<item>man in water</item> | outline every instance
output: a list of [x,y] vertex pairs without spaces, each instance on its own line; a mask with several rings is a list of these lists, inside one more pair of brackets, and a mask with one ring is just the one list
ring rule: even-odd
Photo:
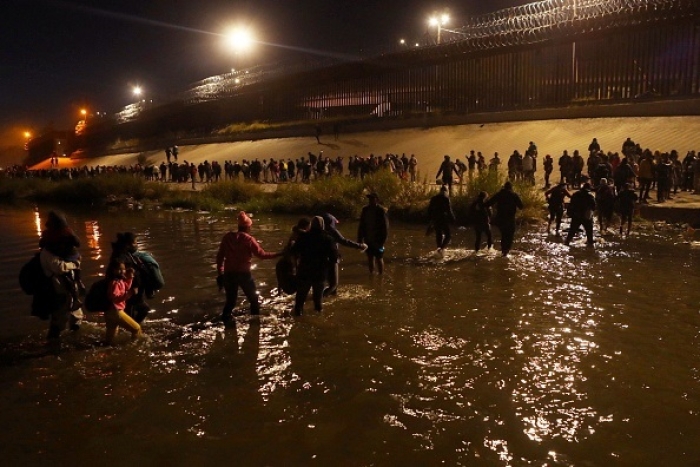
[[378,196],[375,192],[367,195],[369,204],[362,209],[358,231],[358,243],[363,243],[367,245],[366,253],[368,258],[368,264],[369,272],[373,274],[376,264],[377,272],[383,274],[384,266],[383,256],[384,254],[384,245],[388,237],[388,230],[389,226],[386,208],[379,204]]
[[564,211],[564,205],[566,197],[570,198],[571,196],[566,187],[566,183],[560,182],[559,184],[545,192],[545,197],[548,204],[549,218],[548,220],[547,233],[550,233],[552,221],[556,220],[556,235],[559,235],[560,231],[561,223]]
[[311,221],[310,229],[300,234],[298,240],[291,246],[291,253],[298,258],[297,277],[297,289],[294,308],[294,314],[298,316],[302,315],[305,301],[311,289],[314,305],[314,309],[318,312],[322,312],[323,290],[329,267],[336,262],[337,250],[332,239],[324,230],[324,222],[322,217],[316,216]]
[[221,281],[226,292],[226,301],[222,313],[222,320],[227,327],[233,323],[232,314],[237,302],[238,288],[242,289],[250,304],[251,315],[258,315],[260,308],[255,282],[251,273],[252,257],[255,256],[261,259],[269,259],[279,257],[283,253],[273,253],[267,252],[260,247],[256,239],[250,234],[253,221],[244,211],[238,213],[237,221],[238,227],[237,232],[231,231],[224,235],[219,248],[216,259],[217,272],[222,276]]
[[453,178],[453,173],[457,174],[459,177],[459,173],[457,168],[453,162],[451,162],[449,155],[445,155],[442,163],[436,175],[437,180],[442,180],[442,184],[447,186],[451,195],[452,190]]
[[516,224],[515,223],[515,217],[517,209],[523,209],[523,204],[521,199],[513,190],[511,181],[507,181],[501,190],[488,200],[485,204],[486,207],[496,206],[496,215],[493,223],[498,227],[501,233],[501,247],[503,257],[507,256],[512,246],[513,242]]
[[440,189],[439,193],[431,198],[428,209],[428,215],[432,228],[434,229],[436,242],[438,252],[441,252],[448,245],[451,238],[450,223],[455,222],[455,217],[450,200],[447,186],[443,185]]
[[324,230],[333,240],[333,247],[335,251],[335,260],[328,268],[327,278],[328,286],[324,289],[323,294],[325,296],[337,294],[337,290],[339,278],[339,265],[340,257],[338,244],[363,251],[367,250],[367,245],[362,243],[357,243],[344,237],[337,229],[339,222],[332,214],[326,212],[321,216],[324,221]]
[[634,191],[633,184],[628,182],[622,191],[618,194],[617,199],[618,212],[620,217],[620,235],[623,235],[623,226],[627,220],[627,236],[629,237],[632,224],[632,220],[634,212],[635,204],[638,199],[636,192]]
[[489,209],[485,204],[488,195],[486,191],[481,191],[471,205],[469,209],[469,217],[474,229],[475,237],[475,252],[479,251],[481,247],[481,237],[482,233],[486,235],[487,241],[487,249],[491,250],[492,244],[492,234],[490,226],[491,213]]
[[569,214],[571,217],[571,224],[566,238],[564,244],[568,245],[581,226],[584,227],[587,237],[587,245],[592,247],[594,245],[593,236],[593,213],[596,208],[596,203],[595,199],[591,193],[591,186],[587,181],[581,189],[572,195],[569,206]]

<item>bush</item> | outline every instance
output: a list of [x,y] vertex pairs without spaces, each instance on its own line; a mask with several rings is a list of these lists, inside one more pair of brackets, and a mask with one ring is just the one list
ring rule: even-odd
[[63,180],[39,184],[29,198],[38,201],[46,201],[76,204],[92,204],[104,201],[108,196],[129,197],[136,199],[143,199],[145,192],[145,181],[141,178],[126,174],[113,174],[90,178],[80,178],[73,180]]
[[172,190],[168,184],[156,182],[146,182],[144,192],[144,198],[151,200],[160,200],[164,199],[169,196]]
[[293,184],[280,184],[275,192],[265,196],[260,196],[250,200],[246,203],[245,208],[252,211],[294,214],[315,214],[323,212],[330,212],[340,217],[357,217],[367,200],[365,195],[370,192],[376,192],[387,207],[402,192],[402,182],[390,172],[380,171],[361,180],[349,177],[323,177],[307,185]]
[[49,180],[30,178],[20,178],[2,177],[0,180],[0,200],[10,202],[24,198],[28,198],[37,191],[43,191],[47,189],[43,186],[52,184]]
[[212,198],[220,201],[225,204],[230,204],[244,202],[254,198],[260,197],[263,193],[261,188],[256,183],[243,182],[235,180],[233,181],[225,181],[209,184],[201,192]]
[[161,200],[162,205],[168,208],[183,209],[199,211],[209,211],[211,212],[224,210],[225,206],[221,201],[210,196],[202,192],[187,192],[172,190]]

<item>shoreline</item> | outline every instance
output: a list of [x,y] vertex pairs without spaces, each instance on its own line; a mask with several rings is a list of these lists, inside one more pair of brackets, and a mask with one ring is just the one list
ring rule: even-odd
[[[0,203],[6,204],[25,203],[101,207],[108,206],[126,209],[149,207],[216,212],[243,209],[259,213],[282,214],[311,214],[326,210],[345,218],[356,218],[364,199],[357,187],[353,187],[354,201],[340,207],[322,203],[324,196],[315,190],[316,181],[310,184],[294,183],[288,184],[245,182],[195,182],[196,189],[192,191],[191,182],[147,182],[134,175],[119,175],[119,179],[133,181],[138,188],[131,193],[109,193],[100,198],[91,198],[89,203],[84,202],[87,198],[79,195],[71,201],[63,200],[55,195],[44,193],[37,197],[30,193],[9,198],[0,192]],[[634,222],[638,225],[645,223],[652,224],[662,222],[680,228],[700,228],[700,195],[682,190],[662,204],[652,200],[647,204],[638,204],[638,213]],[[396,220],[416,224],[427,223],[427,201],[437,190],[437,184],[407,183],[403,184],[397,180],[397,185],[417,192],[409,203],[387,205],[390,216]],[[522,224],[546,224],[547,212],[542,187],[532,187],[528,209],[519,213],[518,222]],[[469,193],[480,190],[482,186],[455,185],[455,193],[452,198],[454,209],[460,220],[464,221],[463,213],[472,198]],[[310,190],[315,200],[312,204],[300,204],[296,207],[282,207],[274,201],[279,192],[280,196],[298,196]],[[89,179],[66,180],[57,183],[65,185],[94,182],[99,185],[102,181],[99,176]],[[221,199],[228,196],[227,189],[238,192],[232,196],[240,196],[241,190],[249,193],[238,200],[229,202]],[[335,179],[335,183],[362,183],[344,175],[341,180]],[[32,179],[18,179],[20,184],[32,185]],[[500,185],[501,178],[490,186]],[[50,186],[57,182],[43,181]],[[124,187],[124,183],[117,182],[117,186]],[[288,205],[297,203],[288,199]]]
[[[522,154],[530,140],[538,145],[539,162],[549,153],[556,161],[563,150],[585,150],[593,137],[597,138],[603,151],[619,152],[623,142],[628,136],[645,148],[663,151],[677,150],[682,158],[688,150],[700,150],[700,116],[623,117],[615,116],[602,118],[574,118],[554,120],[535,120],[516,122],[489,122],[425,128],[408,128],[340,134],[337,140],[331,136],[321,137],[321,142],[317,144],[315,137],[287,137],[181,146],[179,160],[197,164],[206,160],[218,162],[276,158],[296,158],[321,151],[330,158],[342,157],[345,162],[354,155],[415,154],[418,160],[419,181],[430,180],[436,172],[444,154],[450,154],[454,160],[462,158],[471,150],[481,151],[488,160],[497,151],[502,159],[500,171],[504,174],[507,159],[514,149],[519,149]],[[686,222],[694,226],[700,226],[700,195],[684,193],[661,205],[654,204],[640,205],[641,216],[650,220],[667,220],[671,222]],[[158,165],[165,160],[164,150],[103,156],[87,159],[59,158],[59,169],[99,165],[134,166],[140,158],[148,164]],[[536,181],[538,187],[544,187],[543,170],[538,166]],[[30,168],[45,169],[51,167],[47,159]],[[171,184],[178,191],[188,191],[189,184]],[[262,184],[261,189],[267,191],[277,190],[276,185]],[[552,176],[557,179],[557,166]]]

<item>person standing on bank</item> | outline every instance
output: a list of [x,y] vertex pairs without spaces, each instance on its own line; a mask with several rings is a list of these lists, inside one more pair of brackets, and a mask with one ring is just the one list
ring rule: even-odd
[[523,209],[523,204],[521,199],[513,190],[511,181],[507,181],[504,185],[502,189],[487,201],[485,203],[486,207],[496,206],[496,215],[493,223],[498,227],[501,233],[501,248],[503,257],[507,256],[512,246],[513,242],[516,225],[515,220],[517,209]]
[[373,273],[376,265],[377,272],[383,275],[384,267],[384,263],[383,259],[384,251],[384,246],[388,237],[388,233],[389,225],[386,208],[379,204],[378,196],[375,192],[367,195],[370,204],[362,208],[358,230],[358,243],[363,243],[367,245],[366,253],[368,258],[368,264],[369,272]]
[[258,315],[260,307],[255,283],[251,273],[251,265],[253,256],[263,259],[270,259],[282,256],[282,253],[275,253],[267,252],[261,248],[256,239],[250,234],[253,221],[244,211],[240,211],[237,217],[238,228],[236,232],[231,231],[224,235],[219,248],[216,259],[216,266],[226,293],[226,301],[222,313],[222,320],[226,326],[232,323],[232,314],[237,302],[238,288],[240,287],[250,303],[250,315]]
[[295,299],[294,314],[299,317],[303,312],[303,308],[308,294],[311,289],[316,312],[322,312],[322,301],[324,293],[324,287],[328,272],[332,265],[337,262],[337,249],[332,238],[325,231],[323,217],[317,216],[312,219],[309,231],[301,234],[290,250],[298,258],[297,271],[297,291]]
[[437,249],[440,254],[449,243],[451,238],[450,223],[455,223],[455,216],[452,208],[447,186],[443,185],[440,189],[439,193],[431,198],[428,208],[428,217],[430,221],[430,225],[434,229]]
[[594,197],[591,193],[591,187],[590,183],[586,182],[581,189],[572,195],[569,206],[569,213],[571,220],[569,231],[565,240],[564,244],[568,245],[573,238],[578,232],[580,227],[583,226],[587,237],[587,245],[591,247],[594,245],[593,234],[593,213],[596,208],[596,202]]
[[327,279],[328,285],[323,292],[323,296],[336,295],[339,278],[339,263],[341,257],[338,250],[338,244],[363,251],[367,250],[367,245],[355,242],[344,237],[337,229],[338,220],[331,213],[325,213],[321,216],[324,222],[324,231],[332,238],[336,261],[330,265],[328,269]]

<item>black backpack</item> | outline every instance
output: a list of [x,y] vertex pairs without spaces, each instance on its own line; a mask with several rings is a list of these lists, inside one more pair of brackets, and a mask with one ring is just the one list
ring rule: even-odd
[[89,312],[103,312],[109,310],[112,305],[111,301],[109,300],[108,293],[109,280],[107,278],[103,278],[92,284],[86,295],[84,303],[85,309]]
[[19,273],[19,284],[22,290],[28,295],[33,295],[39,291],[44,289],[44,285],[48,282],[49,278],[44,275],[40,260],[40,253],[36,253],[21,269]]
[[20,286],[25,293],[33,296],[31,308],[31,314],[43,320],[47,320],[50,318],[52,311],[58,309],[65,304],[67,297],[56,292],[51,282],[51,278],[45,275],[41,266],[40,257],[40,253],[36,253],[21,269],[19,275],[19,282]]

